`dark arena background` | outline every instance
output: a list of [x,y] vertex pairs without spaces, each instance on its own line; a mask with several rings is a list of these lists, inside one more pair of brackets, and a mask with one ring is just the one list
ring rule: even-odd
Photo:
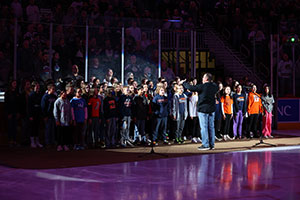
[[89,0],[0,0],[0,200],[55,199],[151,200],[248,199],[300,199],[300,38],[300,2],[294,0]]

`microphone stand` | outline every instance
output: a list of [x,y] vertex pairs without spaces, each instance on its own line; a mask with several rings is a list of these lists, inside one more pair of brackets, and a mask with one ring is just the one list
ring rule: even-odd
[[[252,146],[252,147],[256,147],[260,145],[265,145],[269,146],[276,147],[276,145],[264,142],[263,140],[262,127],[261,122],[262,124],[261,119],[259,123],[260,123],[260,131],[259,129],[260,133],[260,141]],[[262,101],[261,97],[262,96],[254,92],[253,93]],[[259,115],[261,115],[260,113]]]
[[[141,155],[137,156],[140,158],[152,155],[158,155],[162,157],[168,157],[168,155],[160,153],[156,153],[154,150],[154,146],[153,135],[152,130],[150,133],[151,149],[149,153],[145,153]],[[152,126],[153,118],[150,118],[149,120],[151,123],[151,128]]]

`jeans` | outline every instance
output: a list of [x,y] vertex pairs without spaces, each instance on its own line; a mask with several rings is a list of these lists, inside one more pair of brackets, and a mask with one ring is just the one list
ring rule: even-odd
[[99,122],[99,118],[95,117],[94,117],[90,119],[92,120],[92,121],[89,127],[89,131],[88,142],[90,144],[94,144],[98,141],[99,135],[99,127],[100,123]]
[[215,113],[206,113],[198,112],[198,116],[201,130],[202,142],[202,146],[206,148],[212,148],[214,147],[215,139],[215,132],[214,123]]
[[242,129],[243,119],[243,115],[242,110],[239,110],[236,114],[236,115],[233,119],[233,131],[235,138],[237,135],[237,131],[240,137],[241,135],[242,137]]
[[160,118],[156,118],[156,122],[155,127],[153,134],[153,141],[156,141],[158,136],[158,132],[161,125],[162,126],[162,130],[163,132],[162,131],[163,140],[166,140],[167,134],[166,130],[167,128],[167,117],[164,117]]
[[182,136],[182,132],[184,128],[185,122],[185,121],[181,115],[179,118],[179,119],[176,120],[176,124],[175,137],[177,138],[181,138]]
[[48,117],[47,121],[45,123],[45,144],[47,145],[51,145],[55,144],[55,130],[56,124],[55,126],[55,121],[54,117]]
[[129,140],[130,127],[131,121],[131,116],[125,116],[122,118],[122,122],[121,133],[120,131],[121,135],[121,141]]
[[141,135],[142,141],[146,142],[145,129],[145,120],[136,120],[136,126],[138,130],[139,135]]
[[270,113],[266,111],[264,116],[263,117],[263,130],[262,132],[264,136],[271,136],[272,129],[271,124],[272,126],[272,113]]
[[107,146],[114,145],[115,145],[115,141],[117,130],[117,118],[110,118],[106,120],[106,137],[105,135],[106,144]]

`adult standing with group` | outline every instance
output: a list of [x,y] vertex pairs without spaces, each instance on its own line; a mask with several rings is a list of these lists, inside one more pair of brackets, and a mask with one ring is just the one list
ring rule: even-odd
[[205,73],[202,78],[202,84],[199,84],[194,86],[190,85],[187,82],[183,83],[184,88],[189,90],[192,92],[198,92],[198,100],[197,109],[201,130],[202,142],[202,146],[198,147],[199,150],[205,150],[214,149],[215,137],[214,121],[215,115],[216,106],[215,103],[215,96],[218,91],[218,86],[212,80],[212,75],[209,73]]

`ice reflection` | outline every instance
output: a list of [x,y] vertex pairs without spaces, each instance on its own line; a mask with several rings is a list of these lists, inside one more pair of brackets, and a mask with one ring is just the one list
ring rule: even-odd
[[[227,199],[233,194],[242,196],[246,191],[257,191],[270,188],[273,179],[273,167],[272,152],[263,152],[261,153],[229,153],[221,155],[215,154],[210,154],[193,157],[146,161],[144,162],[125,163],[117,165],[113,165],[104,167],[99,166],[89,167],[89,170],[81,170],[80,177],[86,177],[82,180],[89,180],[93,177],[93,180],[98,180],[98,184],[87,181],[80,188],[89,191],[93,194],[101,193],[103,199],[139,199],[143,200],[150,199],[173,199],[177,200],[190,199],[201,199],[203,194],[211,196],[222,196]],[[64,196],[66,192],[61,190],[68,190],[76,181],[71,184],[64,185],[62,181],[55,183],[55,199],[61,199],[60,195]],[[78,180],[73,177],[65,180]],[[106,178],[103,174],[106,174]]]
[[166,159],[108,165],[94,166],[75,168],[40,170],[4,169],[0,169],[4,173],[0,173],[0,199],[45,199],[45,195],[48,199],[113,199],[122,200],[135,199],[145,200],[152,199],[171,200],[216,199],[265,199],[266,197],[270,199],[300,199],[299,191],[300,185],[299,180],[300,174],[299,170],[300,162],[299,158],[300,148],[296,149],[280,151],[246,152],[241,152],[221,154],[209,154],[179,158]]

